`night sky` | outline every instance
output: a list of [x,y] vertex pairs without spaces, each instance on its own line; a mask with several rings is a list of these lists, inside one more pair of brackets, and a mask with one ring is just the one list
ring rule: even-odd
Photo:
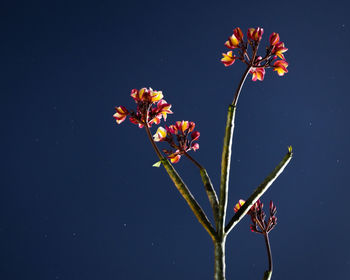
[[[349,72],[350,24],[347,1],[55,1],[5,1],[0,7],[1,128],[0,247],[0,279],[5,280],[113,280],[143,280],[213,279],[213,246],[210,237],[198,222],[162,168],[151,167],[158,160],[143,130],[127,121],[117,126],[112,116],[119,104],[133,109],[135,104],[130,95],[131,88],[149,87],[163,91],[164,97],[173,107],[166,123],[171,124],[178,120],[193,120],[201,134],[199,139],[200,149],[191,153],[207,170],[218,191],[220,163],[227,109],[245,67],[240,61],[227,68],[220,62],[222,52],[229,51],[223,46],[235,27],[240,27],[245,34],[248,27],[264,27],[263,47],[272,32],[278,32],[289,50],[285,53],[289,72],[281,78],[273,71],[267,71],[263,82],[247,79],[238,104],[231,170],[228,217],[233,216],[233,205],[241,198],[246,199],[284,156],[289,145],[293,146],[294,156],[288,167],[262,198],[265,205],[272,199],[277,206],[278,224],[270,235],[274,265],[273,279],[347,279],[350,273],[349,214],[350,176],[349,121],[350,117]],[[249,231],[250,218],[246,217],[228,236],[226,248],[227,279],[260,280],[268,266],[263,237]],[[196,167],[183,157],[175,167],[212,220],[210,208]]]

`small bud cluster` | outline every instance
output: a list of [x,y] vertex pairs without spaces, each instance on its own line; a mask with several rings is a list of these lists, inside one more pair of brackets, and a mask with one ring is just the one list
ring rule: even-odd
[[[250,226],[251,231],[254,232],[262,234],[266,234],[270,232],[275,226],[277,223],[277,218],[275,215],[277,211],[276,207],[272,201],[270,201],[270,208],[269,213],[270,215],[268,221],[266,221],[266,215],[264,211],[263,210],[263,204],[259,199],[251,208],[248,213],[250,215],[252,223]],[[244,200],[240,199],[238,203],[235,205],[234,210],[236,212],[242,207],[245,202]]]

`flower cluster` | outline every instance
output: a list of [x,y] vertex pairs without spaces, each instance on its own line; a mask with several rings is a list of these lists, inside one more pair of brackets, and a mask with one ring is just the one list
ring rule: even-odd
[[[250,226],[252,232],[254,232],[262,234],[266,234],[270,232],[275,226],[277,223],[277,218],[275,215],[277,211],[276,206],[272,203],[274,202],[270,201],[270,215],[268,221],[265,220],[266,216],[265,212],[263,210],[263,204],[259,199],[251,208],[248,213],[250,215],[252,223]],[[237,212],[245,202],[244,200],[240,199],[238,203],[234,206],[234,211]]]
[[[274,32],[270,36],[269,41],[269,45],[266,49],[266,53],[264,57],[258,56],[257,53],[258,49],[263,33],[263,29],[259,27],[255,28],[249,28],[247,34],[247,41],[244,41],[243,34],[240,28],[238,27],[233,30],[233,35],[225,42],[225,46],[232,50],[225,53],[223,53],[222,63],[227,67],[233,64],[238,59],[250,66],[250,72],[252,75],[252,80],[254,81],[258,80],[262,81],[264,78],[266,68],[272,68],[279,76],[283,76],[287,71],[288,63],[287,63],[283,54],[288,50],[280,39],[279,34]],[[250,57],[248,53],[248,45],[251,47],[252,53]],[[233,54],[233,49],[237,49],[238,53],[237,55]],[[279,58],[282,60],[275,60]]]
[[113,116],[118,124],[122,123],[126,118],[129,114],[129,119],[133,124],[138,124],[141,129],[146,124],[150,127],[154,123],[159,124],[162,118],[166,120],[168,114],[172,114],[171,105],[166,102],[163,98],[162,91],[155,91],[151,88],[143,88],[139,90],[135,89],[131,90],[131,96],[134,100],[137,105],[137,109],[136,112],[127,110],[124,106],[120,106],[115,108],[116,112]]
[[[143,88],[139,90],[133,89],[131,92],[131,96],[137,105],[137,108],[136,112],[129,110],[123,106],[116,107],[116,112],[113,116],[118,124],[122,123],[128,116],[131,123],[138,124],[140,128],[146,125],[150,128],[153,123],[158,125],[163,117],[165,122],[168,114],[172,114],[171,107],[163,98],[163,95],[161,91],[155,91],[152,89]],[[195,123],[188,121],[177,121],[174,125],[159,127],[156,133],[153,137],[153,141],[158,142],[168,142],[173,150],[163,150],[172,163],[177,163],[184,154],[191,150],[195,151],[199,148],[199,144],[194,142],[198,140],[200,134],[198,131],[194,131]]]
[[191,150],[195,151],[199,148],[199,144],[194,142],[199,139],[200,134],[198,131],[194,131],[195,126],[195,122],[185,121],[178,121],[173,125],[163,127],[159,127],[153,137],[154,141],[159,142],[167,142],[174,150],[162,150],[168,157],[172,163],[176,163],[180,160],[181,156]]

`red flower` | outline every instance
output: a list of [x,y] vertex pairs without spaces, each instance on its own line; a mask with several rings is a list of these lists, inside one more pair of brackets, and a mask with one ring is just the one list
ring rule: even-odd
[[234,29],[233,33],[237,39],[241,42],[243,41],[243,34],[240,28],[238,27]]
[[168,114],[172,114],[171,105],[166,102],[163,98],[163,95],[161,91],[155,91],[151,88],[141,88],[140,90],[134,89],[131,92],[131,96],[134,100],[137,105],[136,113],[133,111],[129,111],[123,106],[116,107],[117,112],[113,115],[117,122],[119,124],[125,120],[127,115],[131,115],[129,119],[131,123],[138,124],[141,129],[147,122],[148,127],[154,123],[158,125],[163,117],[165,122]]
[[227,67],[231,65],[235,62],[236,58],[236,56],[232,54],[232,51],[230,51],[225,54],[226,53],[222,53],[223,57],[221,60],[222,63]]
[[153,138],[156,143],[157,142],[165,141],[167,134],[167,130],[162,127],[159,127],[156,132],[157,133],[153,135]]
[[249,28],[247,34],[247,36],[250,41],[254,41],[255,43],[259,43],[262,38],[263,32],[264,32],[263,28],[258,27],[256,28]]
[[270,35],[269,42],[270,40],[270,45],[272,46],[276,45],[279,41],[280,37],[279,39],[279,34],[274,32]]
[[263,81],[265,73],[265,69],[262,67],[254,67],[252,68],[251,68],[250,72],[252,75],[252,80],[254,81],[258,80]]
[[279,42],[273,46],[271,53],[275,55],[276,58],[277,56],[282,59],[284,60],[285,58],[283,54],[285,52],[289,49],[285,47],[283,42]]
[[234,49],[239,47],[240,43],[244,42],[243,41],[243,34],[240,28],[238,27],[236,28],[235,28],[232,36],[230,37],[229,37],[228,41],[225,42],[225,46],[226,46],[231,49]]
[[171,109],[170,111],[171,105],[167,103],[164,99],[163,99],[158,102],[156,107],[151,109],[151,111],[149,114],[149,124],[153,124],[153,123],[158,124],[160,123],[162,116],[165,122],[168,114],[172,114],[172,113]]
[[197,143],[192,143],[191,146],[191,150],[195,151],[199,149],[199,144]]
[[277,72],[279,76],[283,76],[286,73],[288,73],[287,66],[288,68],[288,63],[284,60],[279,60],[274,63],[274,71],[278,71]]
[[161,100],[163,97],[162,91],[153,91],[153,89],[152,88],[146,89],[148,88],[143,88],[139,90],[135,89],[132,90],[131,93],[132,98],[134,99],[136,103],[143,102],[154,103]]
[[[231,49],[238,49],[237,54],[234,54],[232,50],[222,54],[223,55],[221,62],[227,67],[233,64],[236,60],[240,60],[250,67],[250,71],[253,81],[263,81],[265,73],[265,68],[272,68],[281,76],[288,72],[286,68],[289,64],[285,62],[273,62],[278,57],[284,60],[284,52],[288,51],[283,42],[280,41],[280,37],[278,33],[274,32],[269,37],[270,46],[266,49],[266,53],[264,57],[258,56],[258,48],[264,31],[263,28],[257,27],[248,29],[247,34],[248,41],[243,41],[243,34],[240,28],[236,27],[234,30],[233,34],[224,45]],[[251,52],[247,49],[251,47]]]
[[198,139],[200,135],[200,133],[198,131],[194,131],[191,135],[192,141],[194,141],[198,140]]
[[159,142],[167,142],[175,150],[163,150],[173,164],[180,160],[181,156],[191,150],[195,151],[199,149],[199,144],[194,142],[198,140],[200,135],[199,131],[194,131],[195,126],[195,122],[183,121],[178,121],[173,125],[163,127],[159,127],[157,131],[153,136],[154,141]]
[[129,114],[128,110],[123,106],[118,106],[120,107],[115,107],[116,111],[117,111],[113,116],[116,120],[117,124],[119,124],[123,122]]
[[178,151],[174,153],[169,155],[168,158],[170,159],[171,163],[175,163],[179,162],[179,161],[181,157],[181,156]]

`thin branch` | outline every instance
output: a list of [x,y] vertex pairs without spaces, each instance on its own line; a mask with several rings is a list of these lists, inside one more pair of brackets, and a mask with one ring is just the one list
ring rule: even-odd
[[225,233],[228,234],[240,221],[248,212],[254,204],[267,190],[283,171],[288,164],[292,158],[292,151],[290,147],[288,152],[282,160],[276,167],[265,179],[260,185],[253,193],[243,205],[232,218],[225,228]]
[[250,66],[249,64],[245,71],[242,77],[238,87],[237,87],[234,98],[232,104],[233,106],[237,106],[238,101],[240,94],[242,88],[246,78],[251,68],[251,64]]
[[198,220],[207,231],[213,240],[215,240],[217,235],[212,225],[202,209],[189,190],[186,185],[173,167],[167,159],[163,157],[155,143],[152,136],[148,125],[145,125],[147,135],[160,160],[162,163],[169,176],[180,193],[192,210]]
[[273,264],[271,250],[268,234],[267,231],[265,234],[264,232],[264,237],[267,251],[268,257],[269,267],[268,271],[272,272],[273,270]]
[[218,198],[215,190],[208,174],[205,168],[198,163],[195,159],[186,152],[185,151],[185,156],[186,156],[200,169],[200,173],[208,198],[209,201],[212,208],[214,219],[216,226],[218,225],[218,211],[219,207]]
[[203,169],[202,165],[201,165],[191,156],[186,152],[184,152],[184,155],[193,163],[200,169]]
[[213,211],[214,220],[216,225],[217,227],[218,225],[218,217],[219,207],[218,198],[216,193],[209,176],[208,175],[206,169],[202,168],[200,171],[200,173],[206,192]]
[[207,231],[213,240],[215,240],[217,235],[216,232],[211,223],[200,206],[191,193],[176,171],[166,158],[162,158],[161,161],[168,174],[176,187],[188,204],[197,218],[198,220]]

